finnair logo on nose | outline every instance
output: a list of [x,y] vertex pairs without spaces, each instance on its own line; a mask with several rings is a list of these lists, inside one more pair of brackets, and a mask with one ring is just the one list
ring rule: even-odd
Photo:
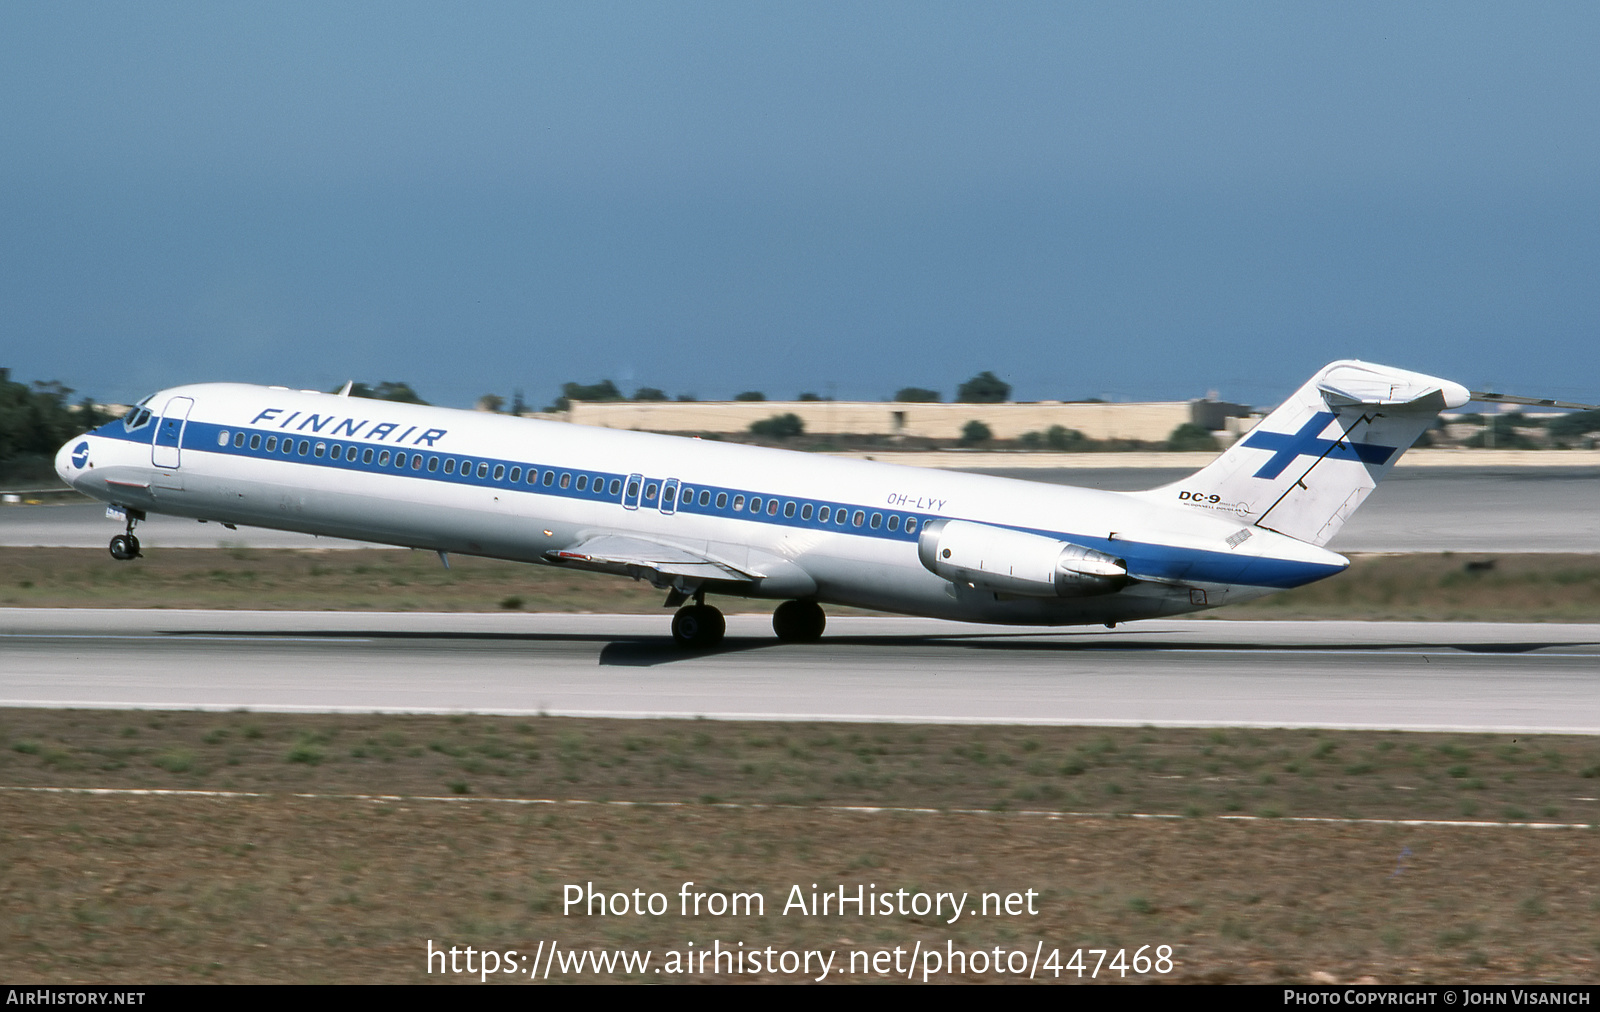
[[89,457],[89,444],[85,441],[78,444],[74,449],[70,458],[72,464],[74,468],[81,469],[86,465]]
[[1241,444],[1246,447],[1273,451],[1253,477],[1273,479],[1300,456],[1346,460],[1357,460],[1368,465],[1383,465],[1395,453],[1396,448],[1375,444],[1355,442],[1344,438],[1332,439],[1321,438],[1320,434],[1336,416],[1330,412],[1317,412],[1296,433],[1254,432]]

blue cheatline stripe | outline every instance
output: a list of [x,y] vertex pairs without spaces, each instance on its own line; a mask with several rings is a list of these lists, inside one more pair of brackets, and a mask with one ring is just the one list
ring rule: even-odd
[[[182,450],[417,479],[620,506],[627,495],[629,473],[558,467],[532,462],[326,437],[286,436],[276,430],[224,426],[190,419],[184,431]],[[914,544],[918,535],[905,529],[906,520],[915,520],[918,530],[930,520],[959,518],[906,513],[854,503],[774,496],[760,491],[683,481],[676,512]],[[1076,543],[1126,559],[1131,572],[1150,578],[1282,588],[1297,586],[1338,573],[1341,567],[1230,554],[1011,525],[994,525]],[[146,446],[150,441],[145,428],[129,434],[119,420],[92,434]],[[644,478],[638,502],[641,509],[659,509],[663,478]],[[522,469],[521,482],[510,481],[512,468]],[[887,529],[890,516],[899,517],[898,531]],[[446,460],[457,462],[454,474],[444,472]],[[818,520],[823,507],[831,512],[829,523]],[[270,436],[279,440],[275,451],[265,449]],[[400,454],[407,460],[404,470],[394,465]],[[752,502],[760,500],[761,513],[751,513]],[[579,477],[587,477],[587,489],[577,488]],[[529,471],[538,475],[538,485],[529,484]],[[849,518],[843,527],[836,521],[842,512]],[[385,451],[390,454],[388,465],[378,463]],[[860,527],[853,520],[857,511],[864,516]],[[878,515],[881,526],[872,528],[870,519]],[[744,506],[736,512],[732,503],[741,498]],[[802,514],[806,505],[813,507],[809,519]],[[609,491],[612,481],[620,483],[617,492]],[[235,437],[242,434],[243,446],[235,445]],[[294,452],[284,453],[285,441]],[[767,512],[776,500],[776,513]],[[421,468],[411,467],[420,457]],[[643,494],[653,487],[655,496]],[[354,447],[355,460],[347,458]]]

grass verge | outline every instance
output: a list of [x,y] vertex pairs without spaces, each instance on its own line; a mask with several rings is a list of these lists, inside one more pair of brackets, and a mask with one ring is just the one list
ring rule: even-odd
[[[114,562],[103,550],[0,547],[0,607],[131,607],[305,610],[619,612],[661,613],[664,594],[645,583],[584,572],[458,556],[447,571],[432,553],[382,549],[301,551],[237,549],[167,549],[129,563]],[[1441,554],[1355,557],[1349,571],[1328,580],[1208,614],[1223,618],[1529,621],[1600,621],[1600,555],[1519,555],[1500,557]],[[722,599],[728,611],[768,610],[768,603]],[[849,614],[852,610],[830,606],[830,613]]]

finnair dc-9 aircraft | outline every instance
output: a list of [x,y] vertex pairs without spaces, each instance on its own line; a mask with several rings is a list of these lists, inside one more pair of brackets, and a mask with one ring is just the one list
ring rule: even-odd
[[134,524],[155,513],[431,550],[592,570],[649,581],[666,593],[674,639],[687,647],[710,648],[721,640],[725,622],[707,594],[780,600],[772,625],[782,641],[811,641],[823,635],[825,603],[983,623],[1045,625],[1106,624],[1199,611],[1335,576],[1349,561],[1323,548],[1438,413],[1478,397],[1454,382],[1354,360],[1327,365],[1216,461],[1182,481],[1144,492],[1120,493],[289,389],[224,383],[179,386],[148,396],[125,416],[66,444],[57,455],[56,469],[69,485],[109,504],[127,527],[109,543],[118,561],[141,555]]

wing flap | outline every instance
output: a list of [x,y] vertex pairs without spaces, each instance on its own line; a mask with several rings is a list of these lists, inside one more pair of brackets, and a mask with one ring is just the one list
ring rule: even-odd
[[639,538],[616,535],[599,535],[571,547],[545,552],[546,559],[559,564],[568,564],[614,572],[620,570],[643,569],[668,577],[679,577],[688,579],[754,582],[756,576],[728,563],[682,547]]

